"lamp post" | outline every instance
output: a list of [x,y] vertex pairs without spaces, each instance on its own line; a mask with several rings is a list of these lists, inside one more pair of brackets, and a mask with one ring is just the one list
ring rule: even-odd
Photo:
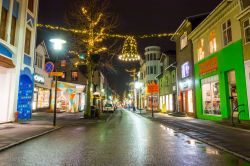
[[[50,39],[50,41],[53,45],[53,49],[56,51],[58,51],[62,50],[63,46],[63,44],[66,44],[66,41],[61,39]],[[56,126],[56,118],[57,102],[57,79],[58,81],[57,76],[55,76],[55,92],[54,107],[54,113],[53,122],[53,126]],[[57,59],[58,61],[58,57],[56,54],[55,63],[55,73],[57,70],[56,65]]]
[[138,96],[139,98],[139,102],[138,103],[139,107],[137,106],[139,108],[140,112],[141,115],[141,107],[140,109],[141,101],[141,93],[140,92],[143,85],[141,82],[135,82],[135,90],[136,88],[139,92]]

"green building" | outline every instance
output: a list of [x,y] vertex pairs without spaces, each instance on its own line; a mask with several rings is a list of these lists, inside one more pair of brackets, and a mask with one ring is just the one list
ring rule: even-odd
[[[240,12],[241,8],[238,0],[233,0],[231,1],[223,0],[209,15],[189,36],[193,43],[195,78],[196,104],[197,117],[201,119],[218,120],[218,121],[229,120],[233,117],[238,118],[238,115],[241,120],[249,120],[248,103],[246,88],[246,83],[242,42],[240,24],[236,17]],[[232,111],[239,105],[241,105],[237,111]]]
[[162,112],[174,112],[176,109],[177,94],[176,83],[176,70],[175,65],[176,67],[176,62],[175,51],[167,51],[167,53],[162,55],[160,60],[163,65],[162,72],[157,77],[159,84],[159,111]]

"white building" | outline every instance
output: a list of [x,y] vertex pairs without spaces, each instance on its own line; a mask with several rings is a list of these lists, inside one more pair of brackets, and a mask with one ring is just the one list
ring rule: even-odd
[[33,65],[34,53],[36,30],[37,16],[38,0],[0,0],[0,69],[0,99],[1,103],[0,108],[0,122],[6,122],[13,121],[15,112],[18,111],[18,119],[27,119],[31,118],[31,114],[33,87]]
[[[158,81],[156,78],[162,71],[163,67],[161,61],[160,62],[161,54],[161,48],[158,46],[150,46],[145,48],[145,60],[141,62],[140,77],[140,81],[143,82],[144,86],[146,87],[149,82],[150,83],[154,82],[158,83]],[[152,109],[152,98],[149,96],[152,94],[146,94],[146,88],[145,89],[141,95],[142,95],[143,103],[143,107],[147,107],[148,109]],[[153,100],[154,110],[157,110],[158,106],[158,98],[159,98],[158,94],[154,96]]]
[[36,50],[36,53],[34,63],[34,70],[35,68],[34,75],[34,91],[32,107],[33,111],[43,111],[47,109],[49,109],[50,105],[51,87],[52,79],[53,78],[49,77],[49,74],[45,72],[45,61],[48,56],[47,48],[46,47],[45,42],[43,42],[37,46],[35,52]]

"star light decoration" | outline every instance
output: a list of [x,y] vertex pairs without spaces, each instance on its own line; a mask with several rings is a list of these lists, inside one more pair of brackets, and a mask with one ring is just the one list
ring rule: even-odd
[[138,51],[137,47],[137,43],[134,37],[132,36],[128,36],[130,37],[127,37],[125,41],[123,46],[121,55],[119,55],[119,59],[123,61],[139,61],[141,59],[139,54]]

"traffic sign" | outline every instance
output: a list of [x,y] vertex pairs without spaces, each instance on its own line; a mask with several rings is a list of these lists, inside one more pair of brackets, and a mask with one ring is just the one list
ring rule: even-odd
[[51,71],[50,76],[60,77],[64,75],[64,73],[62,72],[52,72]]
[[47,62],[45,65],[45,71],[48,73],[50,73],[54,71],[54,67],[55,67],[53,62]]

